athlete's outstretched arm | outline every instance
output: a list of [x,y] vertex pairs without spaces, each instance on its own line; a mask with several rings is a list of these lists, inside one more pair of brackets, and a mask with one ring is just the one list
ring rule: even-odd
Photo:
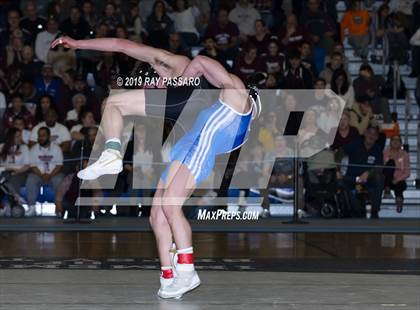
[[234,75],[229,73],[220,63],[215,60],[208,57],[199,55],[194,58],[183,73],[183,77],[195,77],[204,75],[208,82],[219,88],[230,89],[246,88],[245,87],[239,78]]
[[109,52],[120,52],[139,60],[157,66],[166,66],[168,70],[179,62],[179,58],[186,58],[182,56],[175,55],[162,49],[156,48],[124,39],[116,38],[101,38],[82,40],[75,40],[69,37],[65,36],[54,40],[51,46],[53,48],[61,44],[67,48],[90,50]]

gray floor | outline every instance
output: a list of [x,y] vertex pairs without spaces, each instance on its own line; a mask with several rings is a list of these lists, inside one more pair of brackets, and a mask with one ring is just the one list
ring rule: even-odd
[[420,306],[420,276],[364,274],[304,273],[234,272],[200,271],[202,285],[179,301],[166,301],[158,299],[155,294],[157,287],[157,271],[110,271],[104,270],[96,271],[72,270],[2,270],[0,272],[0,309],[26,310],[39,309],[59,310],[64,309],[80,310],[101,309],[126,310],[131,309],[191,310],[200,309],[231,309],[236,310],[256,309],[260,310],[269,309],[310,309],[314,310],[361,309],[408,309],[418,310]]

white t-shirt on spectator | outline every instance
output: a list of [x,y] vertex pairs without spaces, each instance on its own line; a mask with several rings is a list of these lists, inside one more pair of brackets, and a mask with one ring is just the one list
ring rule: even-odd
[[240,31],[241,35],[252,36],[250,35],[255,35],[255,21],[261,18],[260,14],[250,3],[247,7],[243,7],[237,4],[235,8],[229,13],[229,20],[234,23],[236,23]]
[[47,62],[47,55],[50,49],[51,44],[57,35],[59,33],[54,33],[54,34],[47,31],[41,31],[37,36],[35,42],[35,53],[38,59],[45,63]]
[[25,144],[28,144],[31,136],[31,131],[26,129],[22,130],[22,139]]
[[170,14],[168,14],[174,22],[175,31],[178,32],[194,33],[198,36],[200,35],[199,34],[195,26],[195,24],[196,18],[201,14],[196,6],[193,6],[181,12],[174,12]]
[[30,151],[31,160],[36,161],[31,163],[31,167],[36,167],[43,173],[50,173],[58,166],[63,165],[63,154],[61,149],[58,145],[54,143],[50,143],[49,147],[43,147],[37,144],[32,147]]
[[78,114],[76,110],[75,109],[71,109],[73,110],[68,111],[66,116],[66,120],[68,121],[72,120],[77,121],[78,119]]
[[70,133],[68,129],[63,125],[61,124],[56,122],[55,126],[53,127],[49,127],[47,126],[45,122],[41,122],[32,129],[31,138],[30,136],[30,141],[37,142],[38,140],[38,130],[42,127],[48,127],[50,131],[51,133],[51,139],[50,137],[51,142],[54,142],[59,145],[64,142],[70,141],[71,139]]
[[12,146],[4,162],[1,158],[0,163],[5,166],[9,168],[12,168],[19,169],[26,165],[30,164],[29,150],[27,146],[28,145],[22,144],[18,146],[20,147],[14,146]]

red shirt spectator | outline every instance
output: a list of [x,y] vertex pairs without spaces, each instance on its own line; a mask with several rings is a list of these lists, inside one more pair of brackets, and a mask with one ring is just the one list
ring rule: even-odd
[[228,13],[225,9],[221,9],[218,15],[217,22],[210,25],[208,29],[207,36],[213,37],[216,41],[218,49],[225,50],[229,49],[235,46],[238,42],[239,30],[236,24],[233,23],[228,20]]
[[13,122],[14,118],[18,116],[24,119],[28,129],[32,129],[32,128],[35,124],[35,120],[32,114],[28,111],[24,105],[23,98],[19,95],[14,95],[12,98],[12,102],[10,107],[6,110],[3,116],[3,123],[6,128],[14,127],[13,126]]
[[300,47],[304,42],[309,42],[310,38],[307,32],[303,28],[299,27],[297,17],[293,14],[288,16],[287,20],[286,27],[279,31],[279,41],[281,45],[281,51],[287,52],[295,49]]
[[248,41],[256,46],[258,55],[260,55],[268,52],[268,43],[269,45],[271,38],[272,40],[272,36],[269,32],[263,20],[257,20],[255,23],[255,35],[249,37]]
[[234,73],[243,80],[245,80],[250,76],[258,72],[265,71],[259,58],[257,58],[257,49],[253,44],[249,44],[245,50],[244,53],[237,57],[234,67]]
[[264,71],[270,74],[271,73],[275,73],[284,72],[286,69],[286,62],[284,54],[280,53],[279,51],[279,47],[277,41],[271,41],[268,45],[268,53],[264,55],[263,54],[262,61],[264,67]]

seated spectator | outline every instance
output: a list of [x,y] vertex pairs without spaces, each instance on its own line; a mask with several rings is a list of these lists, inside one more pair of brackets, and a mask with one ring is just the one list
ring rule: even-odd
[[351,8],[345,13],[341,22],[341,38],[344,40],[347,30],[348,42],[353,48],[356,56],[358,56],[365,60],[367,59],[369,51],[368,47],[370,39],[369,31],[370,19],[369,12],[362,8],[362,0],[352,0]]
[[82,18],[88,23],[91,29],[94,29],[96,25],[98,19],[96,14],[94,5],[91,0],[84,0],[81,7],[82,14]]
[[81,93],[85,95],[87,100],[87,105],[90,110],[94,113],[95,119],[99,120],[100,118],[101,112],[100,112],[102,100],[106,97],[105,88],[100,87],[97,83],[93,91],[88,85],[86,79],[81,75],[76,75],[74,82],[72,91],[70,93],[70,98],[77,93]]
[[287,89],[311,89],[313,85],[312,77],[312,73],[308,70],[302,65],[301,55],[298,50],[292,50],[288,56],[289,68],[285,71],[283,75],[283,79],[281,80],[281,84],[282,88]]
[[19,94],[21,95],[25,105],[32,114],[35,115],[35,111],[37,104],[38,100],[36,90],[34,86],[33,81],[29,80],[23,80],[19,90]]
[[51,44],[58,34],[58,24],[57,20],[54,19],[54,17],[50,17],[48,21],[46,30],[39,33],[36,38],[35,43],[35,53],[38,59],[46,64],[47,60],[47,56],[49,51],[51,47]]
[[304,42],[310,42],[310,38],[307,32],[301,27],[299,25],[296,15],[292,14],[287,17],[286,26],[279,33],[279,41],[281,44],[281,49],[284,53],[288,53],[292,50],[299,48]]
[[39,140],[38,133],[40,128],[46,127],[49,132],[48,137],[49,141],[59,145],[64,153],[68,152],[70,149],[70,143],[71,139],[70,134],[67,128],[63,125],[57,122],[58,118],[57,112],[53,109],[49,109],[45,117],[45,121],[40,123],[33,128],[32,131],[29,145],[32,146]]
[[72,101],[73,109],[68,112],[67,113],[66,122],[77,122],[78,118],[79,118],[79,114],[83,106],[84,107],[86,104],[86,98],[83,94],[79,93],[73,96]]
[[334,44],[334,37],[336,33],[335,26],[335,22],[321,9],[321,0],[307,0],[307,10],[303,14],[299,23],[309,32],[311,40],[315,45],[317,47],[325,49],[327,54],[329,54]]
[[273,73],[269,73],[271,74],[268,74],[265,82],[265,89],[277,89],[280,87],[280,83],[278,77],[278,75]]
[[355,96],[353,87],[349,81],[348,78],[348,73],[343,70],[336,70],[333,74],[331,80],[331,90],[341,98],[345,101],[345,108],[351,108],[353,105],[355,100]]
[[310,43],[308,42],[303,42],[301,46],[300,45],[299,50],[301,54],[301,59],[303,67],[310,71],[313,75],[313,77],[314,77],[318,76],[317,72],[317,68],[313,58],[312,51],[312,47]]
[[234,59],[234,55],[236,54],[236,49],[238,44],[239,30],[236,24],[229,21],[228,16],[228,11],[224,9],[220,9],[215,23],[210,23],[207,32],[207,37],[213,37],[215,40],[217,45],[217,49],[223,51],[229,59]]
[[350,116],[350,125],[358,129],[360,135],[364,135],[365,131],[368,127],[373,119],[374,119],[373,114],[371,103],[371,99],[368,95],[356,97],[355,102],[349,110]]
[[402,149],[402,142],[400,136],[393,136],[391,140],[390,146],[386,148],[383,152],[384,162],[386,166],[384,170],[385,182],[385,187],[384,198],[392,198],[390,190],[393,190],[395,194],[395,199],[397,207],[397,212],[400,213],[402,212],[404,198],[403,195],[404,190],[408,187],[405,180],[410,176],[410,161],[408,153]]
[[199,40],[199,33],[195,25],[197,20],[200,15],[200,12],[197,6],[189,6],[188,1],[184,0],[176,0],[174,3],[174,12],[169,15],[174,23],[174,30],[179,33],[182,38],[184,42],[187,46],[193,46],[197,44]]
[[[344,145],[343,149],[348,158],[348,169],[343,179],[345,187],[351,191],[355,190],[357,184],[361,184],[367,191],[372,206],[371,213],[371,218],[378,218],[378,214],[381,206],[382,193],[384,186],[384,179],[382,171],[383,161],[383,155],[381,149],[376,143],[379,136],[379,128],[374,126],[369,126],[366,131],[363,137],[354,141],[353,143]],[[352,195],[352,205],[355,209],[353,211],[355,216],[364,217],[365,211],[362,207],[363,205],[355,199],[354,195]],[[340,179],[342,176],[338,172]]]
[[317,121],[318,117],[318,113],[314,110],[307,110],[302,121],[302,124],[300,129],[299,130],[297,140],[300,147],[304,147],[302,146],[313,137],[316,135],[322,135],[322,131],[321,130],[318,126]]
[[333,98],[328,101],[328,105],[325,110],[321,112],[317,121],[318,128],[322,130],[325,134],[329,134],[332,128],[336,126],[336,125],[340,120],[340,114],[343,108],[341,105],[341,101],[335,98]]
[[248,43],[243,52],[237,58],[234,65],[233,72],[240,78],[244,81],[249,77],[255,73],[263,71],[264,69],[260,60],[257,56],[257,49],[254,44]]
[[114,34],[116,29],[117,25],[121,24],[122,20],[120,15],[118,15],[116,5],[112,2],[107,2],[105,5],[104,11],[101,17],[99,18],[98,23],[102,24],[106,24],[108,27],[110,32]]
[[6,48],[2,51],[2,55],[4,59],[3,61],[6,68],[5,69],[8,67],[14,66],[15,67],[19,66],[19,65],[22,60],[22,53],[24,45],[24,41],[22,31],[18,29],[17,29],[12,32],[11,32],[8,43],[5,47]]
[[35,81],[35,86],[37,90],[38,95],[42,96],[43,95],[49,95],[53,97],[55,102],[58,102],[60,93],[61,83],[60,79],[54,76],[53,69],[51,64],[44,64],[42,68],[41,76],[38,76]]
[[50,109],[55,109],[54,103],[52,97],[48,95],[44,95],[40,97],[38,105],[36,106],[35,115],[36,123],[40,123],[46,120],[46,115]]
[[260,14],[248,0],[238,0],[234,9],[231,10],[229,14],[229,20],[237,25],[239,29],[241,35],[245,40],[247,36],[253,36],[255,33],[255,22],[261,18]]
[[266,72],[270,74],[283,74],[286,69],[286,59],[284,55],[285,54],[280,53],[279,49],[278,42],[274,40],[273,40],[269,42],[268,47],[268,53],[262,56],[262,62],[265,69],[263,70]]
[[130,6],[128,13],[125,18],[125,23],[129,38],[133,40],[137,40],[143,38],[141,37],[146,35],[146,31],[143,24],[143,21],[140,16],[139,12],[139,8],[137,4],[138,3],[131,3]]
[[330,136],[334,135],[335,136],[333,144],[331,145],[331,149],[335,151],[341,148],[346,145],[351,143],[360,137],[359,131],[354,127],[350,125],[350,114],[346,109],[342,115],[339,123],[338,128],[332,128],[330,132]]
[[30,157],[33,161],[31,164],[31,171],[26,181],[27,195],[28,209],[25,214],[28,216],[35,216],[35,206],[39,191],[41,186],[46,185],[52,186],[54,192],[56,192],[63,178],[61,171],[63,164],[63,154],[61,148],[51,141],[50,130],[46,127],[40,127],[37,133],[38,139],[38,143],[33,146],[30,151]]
[[70,131],[72,140],[76,140],[77,141],[85,139],[85,135],[84,133],[85,129],[93,127],[97,127],[94,117],[93,113],[90,111],[86,109],[82,109],[79,115],[79,119],[80,123],[73,126]]
[[20,68],[22,72],[22,79],[32,81],[41,73],[42,63],[36,59],[34,59],[34,52],[32,46],[28,45],[25,45],[22,50],[22,57],[20,65]]
[[272,39],[272,37],[265,24],[264,21],[259,19],[255,23],[255,35],[249,37],[248,42],[250,42],[256,46],[257,48],[257,52],[259,55],[268,53],[268,46],[270,42]]
[[218,49],[217,50],[217,46],[216,42],[213,37],[208,37],[204,38],[203,43],[204,48],[199,52],[199,55],[201,55],[209,57],[216,60],[217,61],[221,64],[230,72],[232,68],[228,65],[227,60],[227,58],[225,54],[222,50]]
[[24,185],[26,181],[27,173],[29,169],[29,163],[30,159],[28,146],[23,143],[22,138],[22,134],[20,130],[16,128],[11,128],[7,130],[5,142],[0,149],[0,163],[4,168],[12,174],[7,182],[8,187],[12,190],[13,193],[19,195],[20,191],[20,187]]
[[355,95],[355,97],[368,95],[372,100],[372,106],[374,114],[382,114],[384,123],[391,123],[390,113],[390,109],[388,100],[382,93],[385,86],[385,81],[383,77],[378,75],[375,75],[372,68],[369,64],[362,64],[359,70],[359,77],[354,80],[353,84]]
[[258,140],[264,148],[264,152],[268,152],[274,149],[274,137],[278,135],[279,135],[280,131],[277,127],[278,122],[277,120],[277,116],[275,112],[269,112],[266,119],[264,117],[263,122],[262,126],[259,130],[258,136]]
[[20,130],[21,134],[22,142],[25,144],[29,144],[30,134],[31,136],[31,130],[27,130],[26,127],[25,119],[19,116],[16,116],[13,121],[13,127],[11,128],[15,128],[19,130]]
[[276,110],[276,115],[278,120],[277,127],[281,132],[285,130],[284,129],[286,125],[290,115],[290,112],[294,111],[298,111],[298,102],[296,97],[294,93],[292,92],[286,92],[286,91],[281,94],[281,98],[278,102],[278,106]]
[[26,4],[24,14],[19,24],[21,28],[31,33],[32,38],[35,38],[39,32],[43,31],[46,28],[47,22],[44,18],[38,15],[37,9],[33,1],[28,1]]
[[32,128],[35,124],[35,120],[33,116],[28,110],[24,104],[23,99],[21,95],[16,94],[11,97],[11,103],[10,107],[6,109],[5,113],[3,115],[3,124],[5,128],[9,128],[13,126],[13,122],[14,118],[18,116],[24,119],[28,129],[32,129]]
[[152,14],[147,18],[147,22],[146,27],[149,35],[148,39],[150,44],[155,47],[163,48],[165,46],[168,39],[169,35],[173,30],[173,23],[169,16],[166,13],[166,9],[164,1],[156,1],[153,7]]
[[183,55],[187,57],[191,58],[191,54],[189,48],[184,44],[182,39],[179,33],[171,33],[168,39],[168,43],[166,48],[168,51],[178,55]]
[[327,85],[326,81],[324,80],[326,79],[321,78],[317,78],[314,83],[314,89],[321,90],[325,90]]
[[8,43],[12,35],[16,30],[20,32],[22,32],[21,33],[23,37],[23,43],[26,44],[31,44],[31,43],[33,39],[30,33],[26,30],[21,28],[19,24],[20,22],[20,16],[21,18],[19,11],[16,9],[10,9],[7,13],[7,25],[0,33],[0,46],[5,47]]
[[70,8],[70,16],[61,23],[59,27],[60,31],[64,34],[76,40],[81,40],[86,38],[89,34],[90,28],[88,23],[82,18],[80,9],[77,5]]
[[337,52],[341,54],[342,56],[343,61],[343,65],[347,73],[348,71],[349,60],[345,54],[345,50],[344,46],[342,42],[336,42],[333,46],[333,48],[330,54],[326,55],[325,59],[325,63],[330,63],[331,61],[331,56],[335,53]]
[[326,67],[318,76],[326,80],[327,84],[331,84],[332,77],[335,71],[339,70],[345,72],[347,76],[347,80],[350,81],[350,76],[344,66],[344,61],[343,54],[342,54],[338,52],[334,52],[330,58],[330,62],[326,64],[328,65]]

